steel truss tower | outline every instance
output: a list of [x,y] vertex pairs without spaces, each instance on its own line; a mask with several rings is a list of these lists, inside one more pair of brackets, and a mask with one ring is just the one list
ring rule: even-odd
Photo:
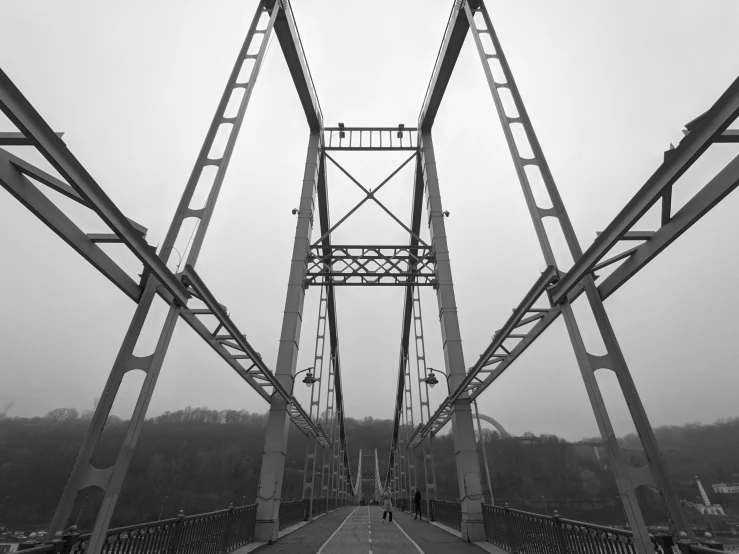
[[[639,552],[648,554],[652,547],[634,491],[646,485],[660,491],[674,528],[693,536],[667,472],[643,406],[602,302],[739,185],[739,155],[675,212],[672,208],[672,188],[683,173],[714,143],[739,143],[739,132],[727,129],[739,114],[739,80],[735,81],[708,111],[686,125],[685,137],[587,250],[582,252],[485,6],[482,0],[455,0],[416,127],[326,128],[288,0],[260,0],[255,14],[160,251],[145,242],[146,228],[126,218],[5,74],[0,70],[0,108],[18,130],[0,134],[0,146],[30,146],[56,169],[61,179],[0,148],[0,185],[138,305],[113,366],[52,521],[48,539],[65,528],[79,492],[93,486],[104,495],[85,552],[99,554],[177,321],[181,318],[270,405],[258,494],[256,539],[274,540],[277,535],[289,421],[297,425],[308,437],[303,496],[315,497],[316,466],[321,446],[321,495],[342,498],[355,494],[363,476],[352,479],[345,426],[335,289],[339,286],[405,286],[394,422],[385,487],[400,477],[407,493],[417,480],[408,451],[422,444],[427,501],[436,494],[432,439],[448,422],[452,421],[463,534],[468,540],[482,540],[482,489],[471,405],[559,315],[563,316]],[[431,131],[441,100],[468,32],[478,51],[547,267],[471,368],[465,367]],[[274,373],[264,362],[195,270],[247,106],[272,36],[277,35],[310,129],[278,356]],[[321,391],[314,389],[308,413],[292,396],[306,288],[311,284],[321,287],[314,366],[318,379],[328,379],[324,425],[318,425]],[[426,368],[419,295],[422,286],[433,286],[437,297],[450,395],[432,415],[425,383],[421,384]],[[376,203],[408,232],[408,245],[333,245],[331,233],[367,201]],[[115,463],[105,469],[91,462],[125,373],[135,369],[147,374]],[[649,462],[642,469],[631,466],[620,450],[594,372],[600,368],[615,372]],[[388,151],[409,151],[409,158],[375,189],[367,189],[332,157],[334,151]],[[330,221],[326,165],[332,163],[363,191],[366,198],[333,225]],[[403,167],[412,163],[416,169],[409,226],[382,204],[377,194]],[[91,210],[109,233],[86,233],[39,189],[43,185]],[[572,305],[582,295],[593,315],[607,353],[596,356],[586,349]],[[169,310],[153,352],[133,354],[153,304],[162,300]],[[400,439],[400,427],[414,423],[409,362],[411,324],[414,332],[420,423],[410,438]],[[555,217],[574,263],[567,272],[560,270],[543,219]],[[113,261],[99,245],[120,242],[143,264],[139,281]],[[189,218],[197,223],[181,269],[169,264],[173,249],[184,239],[183,224]],[[632,230],[643,215],[661,201],[661,226],[654,232]],[[533,178],[542,180],[552,207],[537,205],[530,186]],[[615,255],[610,252],[620,240],[639,241],[636,247]],[[429,244],[419,237],[424,203],[429,227]],[[195,189],[204,187],[208,193],[204,205],[193,205]],[[616,268],[596,286],[594,271]],[[326,334],[329,342],[328,376],[323,373]],[[224,149],[216,148],[216,135],[228,136]],[[375,452],[375,489],[382,488]],[[321,235],[312,240],[316,214]],[[505,105],[500,95],[509,95],[513,106]],[[529,147],[532,157],[520,155]]]

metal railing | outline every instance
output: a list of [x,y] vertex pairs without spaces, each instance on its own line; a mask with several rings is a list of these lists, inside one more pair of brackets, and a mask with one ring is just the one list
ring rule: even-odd
[[[555,516],[547,516],[504,507],[483,504],[482,509],[486,540],[503,549],[520,554],[637,554],[631,531],[571,520],[560,517],[555,510]],[[672,554],[675,541],[671,535],[656,535],[651,538],[656,554]],[[713,554],[716,550],[703,546],[677,541],[683,554]]]
[[314,498],[312,501],[312,508],[311,513],[314,518],[319,514],[323,514],[327,513],[328,509],[328,500],[325,496],[320,498]]
[[443,524],[461,531],[461,506],[459,502],[453,502],[438,500],[430,500],[430,517],[431,521],[437,521]]
[[307,498],[302,500],[288,501],[284,501],[280,503],[279,512],[279,529],[281,530],[285,528],[307,519],[307,512],[308,502]]
[[[227,509],[198,515],[186,516],[181,512],[177,517],[158,521],[111,529],[106,534],[106,540],[102,550],[102,554],[116,554],[125,552],[127,554],[216,554],[233,550],[253,540],[256,521],[256,504],[235,508],[231,507]],[[52,552],[58,554],[80,554],[86,551],[91,534],[70,533],[49,543],[36,546],[22,551],[31,554],[38,554]]]

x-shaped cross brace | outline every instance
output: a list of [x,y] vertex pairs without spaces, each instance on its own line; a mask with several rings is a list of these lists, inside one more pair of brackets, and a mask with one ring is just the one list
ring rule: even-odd
[[391,179],[412,160],[419,154],[414,153],[406,160],[381,183],[375,190],[367,189],[360,183],[327,153],[323,153],[337,167],[354,183],[367,195],[363,199],[317,240],[311,246],[316,247],[340,225],[362,206],[367,200],[373,200],[395,221],[421,244],[428,247],[429,245],[408,227],[404,224],[385,206],[375,197],[376,193]]

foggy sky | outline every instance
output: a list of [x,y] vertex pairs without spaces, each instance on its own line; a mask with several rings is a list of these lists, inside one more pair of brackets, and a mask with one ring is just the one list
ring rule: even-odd
[[[4,2],[0,22],[0,65],[65,142],[127,216],[149,228],[148,243],[161,243],[257,4],[255,0],[124,2]],[[739,25],[739,4],[731,0],[594,1],[489,2],[493,21],[584,250],[658,166],[667,147],[681,139],[683,125],[708,109],[739,72],[735,40]],[[733,194],[605,303],[653,426],[736,416],[739,381],[735,317],[739,199]],[[9,415],[40,415],[55,407],[91,409],[103,386],[134,311],[134,304],[2,189],[0,203],[3,314],[0,344],[0,403],[16,401]],[[544,263],[472,39],[468,35],[433,130],[452,264],[467,368],[471,366],[538,276]],[[271,368],[275,362],[296,220],[289,211],[298,204],[309,130],[276,39],[260,73],[198,265],[198,272]],[[415,126],[453,0],[292,1],[326,125]],[[482,396],[479,407],[513,433],[552,433],[571,439],[599,435],[580,374],[561,318]],[[402,288],[346,288],[336,290],[347,417],[392,418],[401,323]],[[178,323],[148,415],[193,405],[264,412],[268,406],[183,322]],[[334,244],[406,244],[406,233],[375,206],[367,204],[335,232]],[[367,187],[375,187],[407,157],[403,154],[337,153],[335,158]],[[734,144],[714,146],[674,189],[673,212],[738,152]],[[428,365],[444,368],[435,291],[422,289]],[[378,197],[404,221],[409,221],[413,164],[384,186]],[[328,173],[332,221],[336,221],[362,197],[361,191],[333,167]],[[298,369],[312,365],[319,288],[307,290]],[[597,373],[618,434],[633,429],[612,375]],[[129,372],[112,413],[129,417],[143,373]],[[141,268],[122,245],[104,247],[133,274]],[[95,220],[64,198],[57,201],[83,223]],[[145,355],[154,338],[147,328],[136,354]],[[654,230],[658,219],[651,212],[635,229]],[[445,395],[443,382],[432,391],[432,411]],[[299,384],[296,396],[307,407],[308,391]],[[26,148],[12,150],[38,162]],[[0,130],[13,130],[3,118]]]

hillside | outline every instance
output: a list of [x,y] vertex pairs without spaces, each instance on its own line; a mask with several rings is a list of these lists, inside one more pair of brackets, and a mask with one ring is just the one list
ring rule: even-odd
[[[113,526],[157,519],[161,509],[164,517],[174,516],[180,509],[192,514],[255,501],[266,415],[188,407],[146,421],[113,518]],[[619,525],[623,520],[616,498],[616,487],[601,450],[600,460],[591,446],[570,443],[551,435],[501,439],[496,432],[483,431],[496,503],[510,502],[511,506],[543,512],[557,509],[563,516]],[[44,526],[50,519],[79,448],[91,414],[79,414],[73,409],[58,409],[38,418],[7,418],[0,421],[0,498],[11,497],[0,507],[0,523],[11,526]],[[707,425],[693,424],[655,430],[682,499],[699,500],[693,477],[699,475],[712,494],[708,483],[739,481],[739,418]],[[354,474],[359,450],[379,449],[381,475],[385,474],[392,421],[367,418],[363,420],[347,419],[347,431]],[[440,498],[457,499],[457,487],[452,438],[448,435],[435,439],[436,473]],[[306,444],[303,435],[291,426],[287,458],[284,498],[300,498]],[[113,464],[115,452],[125,433],[125,423],[112,416],[92,462],[99,468]],[[99,500],[98,493],[81,494],[72,516],[83,527],[91,527],[93,507]],[[646,492],[644,497],[648,521],[663,521],[658,500]],[[730,510],[738,509],[726,499],[732,495],[712,495],[712,500]],[[636,437],[627,436],[623,440],[628,447],[639,446]],[[420,451],[417,460],[419,483],[423,483]]]

